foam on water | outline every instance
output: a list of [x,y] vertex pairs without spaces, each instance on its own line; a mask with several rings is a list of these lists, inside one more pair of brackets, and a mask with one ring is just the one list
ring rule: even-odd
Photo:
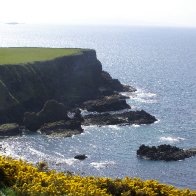
[[115,164],[115,162],[113,161],[105,161],[101,162],[93,162],[89,164],[98,170],[103,169],[110,166]]
[[172,143],[179,142],[185,140],[185,138],[177,137],[173,137],[170,136],[166,137],[160,137],[160,142],[168,142]]
[[42,152],[31,147],[28,148],[32,155],[36,155],[40,157],[45,157],[45,153]]
[[66,164],[70,166],[77,162],[79,160],[72,158],[69,158],[65,159],[57,159],[55,163],[56,163],[56,165]]
[[108,128],[110,128],[114,130],[120,130],[120,126],[116,125],[108,125]]
[[137,124],[134,124],[131,126],[136,128],[141,126]]
[[157,95],[155,93],[147,92],[145,90],[138,88],[137,91],[133,92],[122,92],[121,94],[128,97],[132,100],[134,100],[138,102],[145,103],[157,103],[157,98],[156,100]]
[[154,122],[155,124],[160,123],[160,119],[156,119],[158,120]]

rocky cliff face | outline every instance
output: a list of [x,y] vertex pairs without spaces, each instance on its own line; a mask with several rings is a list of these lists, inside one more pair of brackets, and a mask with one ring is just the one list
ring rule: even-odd
[[107,95],[111,94],[115,91],[123,91],[124,87],[118,80],[112,79],[108,73],[103,71],[101,63],[97,59],[95,50],[85,50],[80,54],[57,58],[53,60],[41,62],[36,62],[23,65],[0,65],[0,123],[11,122],[21,122],[25,111],[39,111],[47,100],[54,99],[65,104],[68,108],[81,103],[87,100],[96,98],[102,95]]

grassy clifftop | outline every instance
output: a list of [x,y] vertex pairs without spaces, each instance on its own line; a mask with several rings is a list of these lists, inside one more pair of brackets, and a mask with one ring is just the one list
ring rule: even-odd
[[69,56],[78,54],[82,53],[85,49],[67,48],[30,48],[22,47],[20,48],[0,48],[0,65],[7,64],[20,64],[31,63],[37,61],[45,61],[54,59],[60,57],[65,56]]

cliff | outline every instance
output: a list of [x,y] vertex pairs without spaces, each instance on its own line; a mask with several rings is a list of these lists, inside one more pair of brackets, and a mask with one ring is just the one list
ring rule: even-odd
[[96,56],[96,52],[93,50],[81,50],[81,52],[73,55],[59,57],[51,60],[40,61],[22,64],[6,64],[0,65],[0,123],[15,122],[21,122],[25,111],[39,111],[47,100],[54,99],[64,104],[68,109],[87,100],[96,98],[102,95],[109,95],[114,93],[114,91],[123,91],[124,87],[118,80],[112,79],[110,75],[102,70],[102,66]]

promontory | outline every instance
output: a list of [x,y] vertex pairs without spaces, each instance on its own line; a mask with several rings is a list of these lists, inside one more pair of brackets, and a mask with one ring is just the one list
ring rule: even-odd
[[[0,124],[11,123],[16,123],[22,125],[26,122],[28,128],[28,123],[33,124],[39,123],[35,128],[39,128],[43,124],[61,120],[66,121],[72,119],[72,125],[74,120],[67,113],[72,112],[78,120],[81,115],[79,111],[81,108],[90,111],[97,111],[96,116],[88,116],[86,124],[92,123],[102,124],[137,123],[142,123],[146,124],[154,122],[156,119],[149,114],[143,111],[134,113],[134,111],[124,114],[124,120],[119,121],[123,115],[110,116],[111,114],[103,113],[115,110],[128,109],[132,108],[126,102],[126,98],[118,93],[122,91],[134,91],[134,88],[121,84],[118,79],[113,79],[108,72],[102,70],[102,65],[96,56],[96,51],[91,49],[65,48],[0,48]],[[107,122],[103,122],[105,115]],[[99,112],[101,121],[99,123]],[[85,121],[85,117],[82,121],[81,122]],[[113,121],[110,123],[110,118]]]

